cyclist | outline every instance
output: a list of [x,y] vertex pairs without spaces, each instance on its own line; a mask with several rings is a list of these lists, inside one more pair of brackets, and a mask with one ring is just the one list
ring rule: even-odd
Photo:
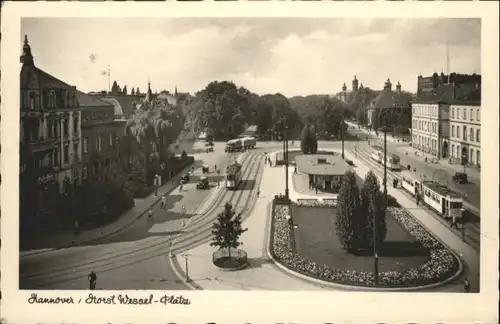
[[89,275],[88,274],[89,285],[89,289],[91,290],[95,290],[96,285],[97,277],[94,271],[91,271]]

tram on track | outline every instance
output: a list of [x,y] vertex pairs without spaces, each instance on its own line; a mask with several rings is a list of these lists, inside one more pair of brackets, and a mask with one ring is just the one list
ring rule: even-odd
[[234,163],[230,164],[227,166],[226,179],[226,188],[231,190],[235,190],[239,185],[242,179],[242,165],[238,163],[235,161]]
[[423,174],[407,170],[403,170],[401,173],[401,182],[402,188],[408,192],[413,196],[419,195],[423,202],[429,207],[444,218],[450,218],[455,217],[458,219],[462,217],[463,199],[461,194],[453,191],[446,186],[439,183],[439,182],[427,179]]
[[243,146],[242,139],[233,139],[229,141],[226,144],[225,152],[231,153],[234,152],[238,152],[242,150]]
[[[387,167],[391,170],[401,170],[400,160],[399,156],[395,154],[391,154],[387,153]],[[376,146],[372,146],[371,156],[373,160],[377,161],[379,163],[384,164],[384,150],[382,147],[378,146],[374,145]]]

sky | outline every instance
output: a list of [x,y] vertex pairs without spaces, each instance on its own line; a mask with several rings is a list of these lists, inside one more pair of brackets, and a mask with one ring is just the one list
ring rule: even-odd
[[102,74],[110,64],[111,82],[116,79],[121,86],[138,87],[144,92],[150,79],[152,91],[171,90],[177,85],[178,91],[194,93],[202,89],[210,82],[228,80],[259,94],[280,93],[286,96],[317,94],[334,94],[340,91],[344,81],[350,90],[354,74],[364,86],[380,90],[388,77],[394,85],[399,81],[404,91],[416,92],[418,74],[428,76],[435,72],[446,72],[446,44],[449,44],[450,71],[460,73],[481,73],[481,19],[444,18],[437,19],[285,18],[34,18],[23,18],[22,23],[20,52],[25,33],[28,37],[36,66],[85,92],[108,89],[108,76]]

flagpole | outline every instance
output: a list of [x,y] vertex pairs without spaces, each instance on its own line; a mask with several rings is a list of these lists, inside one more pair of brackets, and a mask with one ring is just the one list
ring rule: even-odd
[[111,92],[111,88],[110,75],[110,65],[108,65],[108,74],[107,72],[108,76],[108,94],[112,93]]

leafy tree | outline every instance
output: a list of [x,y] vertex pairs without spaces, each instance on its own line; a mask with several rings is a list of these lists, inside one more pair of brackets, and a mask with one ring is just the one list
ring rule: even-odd
[[301,142],[301,149],[304,154],[315,154],[317,151],[317,140],[315,127],[310,124],[303,127],[300,138]]
[[248,230],[247,228],[242,228],[242,224],[241,214],[236,214],[232,207],[232,204],[226,203],[223,210],[217,217],[217,221],[213,223],[213,227],[212,231],[213,237],[212,241],[209,245],[218,247],[220,249],[228,249],[229,258],[231,255],[231,248],[237,248],[244,243],[239,242],[239,239],[242,234]]
[[123,91],[123,94],[127,95],[128,94],[128,90],[126,84],[123,88],[122,93]]
[[360,230],[363,226],[363,217],[360,216],[360,193],[356,183],[356,175],[351,171],[347,171],[342,180],[340,191],[338,196],[337,213],[335,221],[336,231],[338,237],[344,250],[348,252],[352,252],[360,247]]
[[373,240],[374,234],[373,230],[374,226],[375,216],[377,220],[377,241],[380,242],[384,241],[387,233],[387,228],[385,215],[386,211],[383,194],[380,190],[380,185],[377,178],[373,172],[369,171],[365,178],[363,187],[361,191],[361,203],[360,212],[366,220],[364,223],[364,229],[360,229],[362,236],[363,246],[368,249],[373,249]]
[[119,91],[119,87],[117,81],[115,81],[117,80],[113,81],[111,89],[112,94],[113,93],[118,93]]
[[135,95],[135,90],[133,87],[131,90],[131,95]]

